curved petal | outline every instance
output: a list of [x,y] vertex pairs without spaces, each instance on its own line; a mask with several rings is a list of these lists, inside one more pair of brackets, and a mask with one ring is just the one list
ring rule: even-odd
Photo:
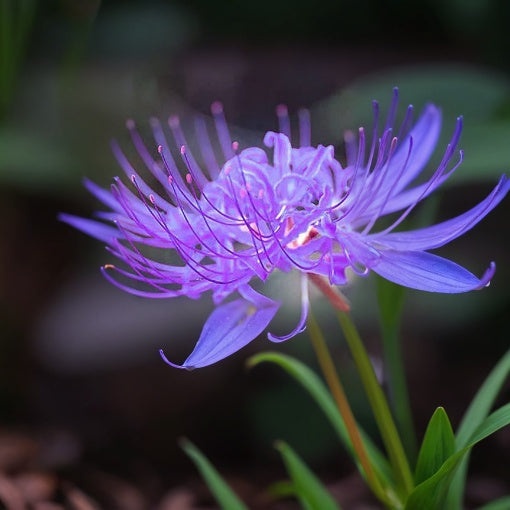
[[207,320],[194,350],[181,366],[169,361],[160,349],[160,354],[165,362],[173,367],[189,369],[198,368],[213,364],[240,350],[258,336],[267,326],[278,310],[280,303],[259,294],[246,285],[240,292],[244,297],[219,306],[214,310]]
[[497,185],[489,195],[480,203],[468,211],[456,217],[432,226],[416,230],[405,232],[395,232],[380,236],[376,234],[367,237],[372,243],[380,243],[389,248],[397,250],[402,249],[409,251],[416,251],[427,250],[440,247],[463,234],[467,231],[472,228],[500,203],[510,189],[510,181],[504,174]]
[[268,333],[268,339],[273,342],[280,342],[285,341],[293,337],[302,332],[306,329],[306,323],[308,315],[309,307],[308,277],[306,273],[301,272],[300,276],[301,280],[301,316],[299,321],[297,325],[291,332],[286,335],[280,336],[273,335],[272,333]]
[[289,139],[284,133],[277,133],[269,131],[264,137],[264,144],[270,148],[274,148],[273,164],[274,168],[278,171],[278,175],[282,176],[288,172],[291,161],[291,144]]
[[118,212],[122,212],[122,207],[114,197],[109,189],[105,189],[99,186],[89,179],[85,178],[83,182],[87,190],[105,205],[109,207],[113,210]]
[[460,293],[483,288],[487,286],[495,272],[495,266],[493,262],[480,279],[461,266],[449,260],[427,252],[387,250],[377,250],[369,246],[364,246],[359,243],[356,247],[356,259],[381,276],[402,286],[424,291],[446,293]]

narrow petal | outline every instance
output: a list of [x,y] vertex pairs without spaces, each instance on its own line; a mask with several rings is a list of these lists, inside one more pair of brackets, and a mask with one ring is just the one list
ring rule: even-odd
[[182,365],[178,365],[171,362],[166,358],[161,350],[160,353],[164,361],[173,367],[189,369],[198,368],[213,364],[240,350],[254,339],[265,329],[276,313],[281,304],[263,296],[250,289],[251,292],[247,290],[243,293],[253,299],[245,299],[245,297],[218,306],[212,313],[207,320],[194,350]]
[[[446,293],[460,293],[483,288],[488,285],[495,271],[495,264],[491,262],[491,265],[480,279],[461,266],[444,258],[425,252],[413,251],[377,250],[372,246],[364,246],[357,242],[354,254],[356,260],[383,277],[400,285],[424,291]],[[350,244],[351,249],[354,244]]]
[[105,205],[109,207],[114,211],[121,212],[122,208],[109,190],[102,188],[89,179],[84,179],[84,184],[88,191],[92,194]]
[[87,234],[100,240],[107,243],[111,243],[115,239],[123,237],[117,228],[105,224],[97,221],[78,217],[73,215],[61,213],[58,217],[60,221],[62,221]]
[[302,272],[300,275],[301,283],[301,314],[300,319],[297,325],[291,332],[286,335],[280,336],[273,335],[272,333],[268,333],[268,339],[273,342],[280,342],[285,341],[293,337],[302,332],[306,329],[306,323],[308,315],[309,307],[308,277],[306,273]]
[[391,181],[391,175],[397,173],[406,161],[408,154],[409,139],[413,139],[413,149],[406,168],[405,172],[394,185],[393,195],[396,194],[407,186],[407,185],[417,177],[430,158],[436,146],[439,136],[441,128],[441,112],[435,105],[429,104],[425,108],[418,120],[408,135],[399,143],[399,147],[393,156],[391,162],[392,172],[389,172],[388,182]]
[[370,240],[395,250],[404,249],[407,251],[417,251],[433,249],[442,246],[463,234],[472,228],[500,203],[510,189],[510,181],[506,176],[502,176],[496,187],[493,190],[485,199],[476,206],[459,216],[435,225],[417,230],[405,232],[396,232],[380,236],[376,234],[370,236]]
[[264,144],[270,148],[274,148],[273,166],[279,172],[279,176],[288,173],[291,160],[291,145],[288,137],[281,133],[267,132],[264,138]]

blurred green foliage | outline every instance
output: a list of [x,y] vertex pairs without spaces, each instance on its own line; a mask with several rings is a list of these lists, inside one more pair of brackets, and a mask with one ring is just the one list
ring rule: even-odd
[[[496,36],[502,44],[509,36],[499,25],[509,9],[499,1],[424,1],[414,8],[401,1],[383,3],[372,0],[357,2],[325,2],[317,7],[305,2],[214,2],[78,0],[44,2],[1,0],[1,68],[0,111],[3,115],[0,134],[0,182],[23,189],[41,192],[78,189],[79,177],[86,175],[107,183],[105,176],[117,173],[106,142],[114,135],[123,136],[122,124],[128,116],[143,119],[162,111],[167,112],[173,84],[163,79],[172,67],[172,58],[180,53],[218,41],[228,46],[296,42],[314,47],[324,42],[345,45],[357,42],[364,46],[396,45],[406,40],[406,47],[443,57],[437,48],[442,44],[482,50]],[[434,101],[443,108],[446,126],[443,145],[456,116],[465,115],[465,129],[461,146],[466,149],[465,161],[451,182],[457,183],[468,180],[493,180],[510,166],[510,84],[505,76],[483,68],[446,64],[408,66],[366,76],[313,107],[317,138],[339,142],[342,129],[371,125],[370,101],[376,97],[383,105],[388,104],[392,86],[399,85],[403,104],[411,102],[419,109],[426,101]],[[497,67],[504,71],[507,58],[497,60]],[[203,77],[209,80],[215,80],[213,67]]]

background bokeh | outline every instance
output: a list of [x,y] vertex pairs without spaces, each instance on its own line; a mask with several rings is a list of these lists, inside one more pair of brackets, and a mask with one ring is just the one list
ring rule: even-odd
[[[72,498],[86,497],[98,508],[204,508],[211,503],[192,466],[178,446],[179,437],[189,437],[212,459],[254,509],[268,507],[261,491],[285,474],[271,442],[286,438],[321,475],[354,510],[359,487],[351,478],[352,468],[325,420],[301,389],[275,368],[262,366],[248,373],[244,364],[250,354],[275,347],[262,337],[228,360],[200,371],[182,372],[167,367],[157,355],[161,346],[172,360],[182,361],[192,348],[212,304],[182,300],[150,301],[123,294],[100,277],[98,267],[112,259],[101,244],[56,221],[59,211],[88,216],[99,206],[81,186],[84,175],[107,187],[119,170],[108,145],[113,138],[131,151],[125,120],[135,119],[142,134],[149,135],[149,118],[181,114],[184,124],[196,114],[208,115],[211,102],[220,99],[239,140],[259,143],[265,130],[276,128],[274,107],[283,101],[293,113],[302,105],[311,108],[314,142],[331,143],[341,152],[343,130],[370,124],[372,98],[388,106],[393,86],[399,85],[402,105],[412,103],[419,109],[429,100],[441,105],[444,115],[444,148],[459,113],[464,115],[465,162],[442,192],[417,216],[443,218],[465,211],[488,193],[500,174],[510,169],[510,3],[503,0],[424,0],[417,2],[367,0],[326,2],[266,1],[248,2],[220,1],[4,0],[0,6],[0,482],[43,484],[37,496],[73,506]],[[510,344],[508,199],[474,230],[441,251],[480,275],[492,259],[499,267],[490,289],[461,296],[438,296],[408,291],[403,331],[413,407],[420,434],[436,406],[444,404],[455,426],[480,382]],[[508,492],[510,437],[507,429],[474,450],[469,499],[472,505]],[[327,332],[357,414],[369,430],[372,426],[351,362],[326,305],[316,296],[315,305]],[[370,277],[347,289],[358,325],[378,364],[380,348],[373,282]],[[297,319],[298,307],[292,280],[275,278],[271,285],[287,302],[273,329],[284,332]],[[315,365],[306,333],[277,348]],[[509,400],[508,384],[500,402]]]

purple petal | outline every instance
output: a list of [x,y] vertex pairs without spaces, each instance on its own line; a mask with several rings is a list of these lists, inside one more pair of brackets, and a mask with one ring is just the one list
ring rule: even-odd
[[285,341],[293,337],[302,332],[306,329],[306,323],[308,315],[309,307],[308,279],[307,274],[303,272],[300,274],[301,282],[301,316],[298,324],[291,332],[286,335],[280,336],[273,335],[272,333],[268,333],[268,339],[273,342],[280,342]]
[[400,285],[419,290],[444,293],[460,293],[483,288],[488,285],[495,271],[495,265],[493,262],[480,279],[461,266],[451,261],[430,253],[415,251],[377,250],[372,246],[364,245],[358,241],[353,243],[351,238],[349,245],[352,258],[383,277]]
[[217,362],[238,351],[252,341],[265,329],[276,313],[281,304],[257,293],[246,285],[240,292],[245,296],[241,298],[227,303],[217,307],[208,318],[197,343],[193,351],[182,365],[177,365],[169,361],[161,349],[160,354],[165,362],[173,367],[190,369],[203,367]]
[[281,133],[267,132],[264,138],[264,144],[270,148],[274,148],[273,166],[279,173],[280,176],[288,173],[291,160],[291,150],[292,148],[288,137]]
[[377,234],[369,237],[371,241],[378,242],[392,249],[404,249],[407,251],[415,251],[426,250],[440,247],[463,234],[474,226],[480,221],[493,209],[501,202],[510,189],[510,181],[506,176],[502,176],[496,187],[493,190],[485,199],[476,206],[461,215],[433,226],[417,230],[406,232],[395,232],[378,237]]
[[105,224],[94,220],[86,219],[63,213],[58,216],[60,220],[95,238],[107,243],[111,243],[115,239],[123,237],[117,228]]
[[122,208],[118,202],[109,190],[102,188],[96,184],[92,181],[86,178],[84,180],[84,184],[88,191],[92,194],[105,205],[109,207],[113,210],[118,212],[122,212]]
[[389,172],[389,180],[391,180],[391,174],[395,175],[405,163],[408,156],[408,149],[410,137],[413,141],[413,149],[404,173],[398,181],[394,185],[394,195],[403,189],[416,177],[417,177],[430,158],[436,146],[439,137],[441,126],[441,111],[434,105],[428,104],[416,123],[408,135],[399,144],[399,148],[393,156],[391,162],[392,172]]

